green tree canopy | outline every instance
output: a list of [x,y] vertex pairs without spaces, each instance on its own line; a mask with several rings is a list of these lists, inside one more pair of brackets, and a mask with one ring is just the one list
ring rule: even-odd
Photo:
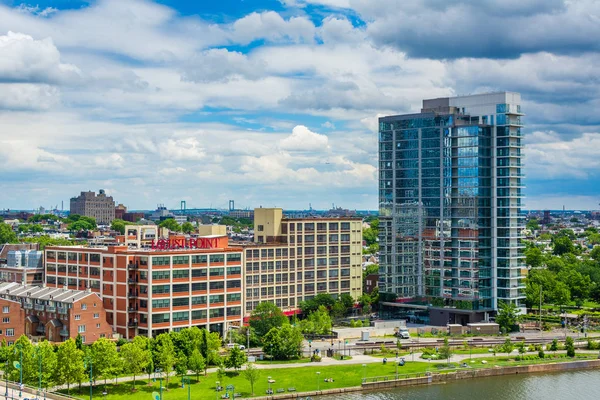
[[158,227],[170,229],[168,230],[174,232],[179,232],[181,231],[181,227],[173,218],[168,218],[163,221],[158,225],[160,226]]
[[143,340],[138,340],[138,338],[142,338],[142,336],[136,336],[133,341],[125,344],[120,349],[120,355],[122,358],[125,372],[129,374],[133,375],[133,387],[135,390],[135,377],[143,372],[151,361],[151,355],[148,346],[148,342]]
[[600,261],[600,246],[596,246],[591,250],[590,255],[590,257],[596,261]]
[[195,373],[198,381],[200,375],[206,368],[206,361],[200,352],[201,351],[196,347],[188,358],[188,369]]
[[556,255],[562,255],[568,253],[573,253],[575,250],[572,240],[567,236],[561,236],[554,239],[553,246],[553,253]]
[[296,358],[300,358],[302,353],[302,343],[304,339],[300,331],[299,327],[293,327],[288,324],[278,327],[274,327],[263,337],[263,351],[278,360],[286,360]]
[[185,221],[181,226],[181,228],[182,232],[187,234],[191,233],[195,231],[195,228],[193,224],[189,222]]
[[66,384],[68,392],[71,384],[82,381],[84,378],[85,367],[84,369],[83,358],[84,354],[82,350],[77,349],[75,341],[71,338],[66,341],[61,343],[58,348],[57,355],[56,384]]
[[239,346],[235,346],[230,349],[226,358],[225,359],[225,364],[226,368],[232,368],[237,371],[246,363],[247,359],[246,355],[242,351]]
[[307,319],[301,321],[300,326],[303,333],[316,334],[327,334],[331,332],[332,327],[332,323],[331,318],[327,309],[325,306],[321,305],[318,309],[310,314]]
[[498,308],[498,313],[496,317],[496,321],[499,325],[502,330],[506,332],[511,332],[514,328],[517,323],[517,317],[518,309],[516,305],[512,303],[508,302],[499,302]]
[[526,225],[526,228],[532,231],[538,230],[540,229],[539,222],[537,218],[533,218],[529,220]]
[[111,229],[118,232],[122,235],[126,234],[125,233],[125,227],[127,224],[127,222],[121,219],[114,219],[111,224]]
[[248,363],[245,370],[243,371],[243,375],[246,380],[250,383],[251,387],[251,395],[254,396],[254,387],[255,383],[259,380],[260,376],[260,369],[256,368],[254,364],[250,363]]
[[92,371],[94,378],[100,377],[103,378],[106,385],[106,380],[116,376],[121,372],[122,366],[121,361],[117,352],[116,343],[106,338],[98,338],[90,347],[93,366]]
[[283,313],[276,305],[270,302],[262,302],[252,311],[249,322],[251,327],[259,337],[262,337],[273,328],[281,327],[290,323],[287,318]]
[[0,244],[13,243],[17,242],[17,236],[10,225],[7,224],[2,222],[1,224],[0,222]]
[[537,268],[543,265],[544,257],[542,252],[539,248],[534,246],[530,248],[525,251],[526,261],[527,265],[531,266],[533,268]]
[[174,368],[175,365],[178,360],[175,347],[173,344],[171,337],[168,333],[164,333],[157,336],[153,343],[153,361],[155,366],[162,369],[162,371],[166,376],[166,385],[168,388],[169,377]]

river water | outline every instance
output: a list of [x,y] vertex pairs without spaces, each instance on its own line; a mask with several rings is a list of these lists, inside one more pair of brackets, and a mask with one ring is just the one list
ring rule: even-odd
[[451,383],[419,386],[401,388],[388,391],[357,393],[348,393],[341,395],[320,397],[321,400],[435,400],[521,400],[525,399],[538,400],[551,400],[555,399],[568,400],[600,400],[600,370],[582,371],[545,374],[524,374],[496,377],[469,379]]

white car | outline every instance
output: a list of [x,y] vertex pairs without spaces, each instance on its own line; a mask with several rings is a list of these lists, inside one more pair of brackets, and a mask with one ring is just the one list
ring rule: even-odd
[[245,346],[240,344],[234,343],[230,343],[225,346],[229,349],[231,349],[235,347],[237,347],[241,350],[245,350]]

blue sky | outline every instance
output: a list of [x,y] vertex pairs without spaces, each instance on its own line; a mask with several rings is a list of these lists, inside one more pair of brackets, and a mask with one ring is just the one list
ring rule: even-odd
[[85,190],[104,189],[132,209],[153,208],[159,203],[176,208],[182,199],[191,207],[226,207],[230,198],[240,207],[273,206],[296,208],[341,206],[359,209],[377,209],[377,116],[419,111],[421,99],[502,90],[521,92],[526,116],[527,207],[596,209],[600,200],[600,49],[600,2],[593,0],[458,0],[254,0],[186,1],[164,0],[22,1],[0,0],[0,208],[52,207]]

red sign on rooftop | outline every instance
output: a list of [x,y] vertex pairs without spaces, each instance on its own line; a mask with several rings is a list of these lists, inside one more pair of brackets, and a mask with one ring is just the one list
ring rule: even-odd
[[211,249],[219,247],[219,238],[195,238],[173,237],[175,238],[153,240],[151,247],[154,250],[165,250],[188,249]]

